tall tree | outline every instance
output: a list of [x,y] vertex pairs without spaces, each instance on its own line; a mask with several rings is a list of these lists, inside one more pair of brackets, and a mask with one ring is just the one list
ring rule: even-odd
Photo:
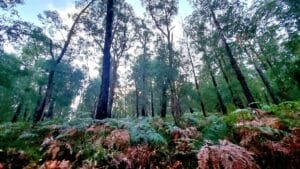
[[174,73],[174,68],[174,53],[173,44],[172,31],[173,27],[172,26],[172,22],[174,18],[178,11],[178,0],[142,0],[143,3],[146,7],[146,9],[150,15],[156,27],[164,38],[166,38],[167,43],[168,59],[168,65],[169,71],[166,78],[165,86],[162,89],[162,98],[161,117],[165,117],[167,108],[166,109],[167,103],[167,92],[168,88],[170,88],[171,98],[171,113],[173,114],[177,114],[179,110],[176,109],[176,105],[177,105],[176,101],[177,99],[174,81],[176,76]]
[[233,69],[238,80],[249,105],[253,107],[257,107],[256,103],[255,105],[255,100],[249,88],[244,75],[243,75],[238,63],[233,54],[232,50],[229,45],[224,31],[216,15],[215,10],[220,9],[218,10],[223,10],[227,8],[230,9],[228,4],[230,3],[227,1],[218,1],[198,0],[194,0],[193,3],[196,9],[196,12],[203,14],[205,19],[205,16],[208,20],[212,19],[213,25],[214,25],[225,50],[231,65],[232,69]]
[[113,38],[112,33],[113,26],[114,12],[114,0],[108,0],[107,3],[106,17],[105,36],[104,47],[103,52],[102,73],[101,80],[101,84],[99,97],[95,116],[96,119],[103,119],[109,117],[108,111],[108,103],[109,91],[110,77],[111,59],[111,55],[110,51],[112,43]]
[[[51,56],[52,60],[52,62],[49,73],[46,87],[46,91],[43,97],[38,103],[35,109],[34,116],[34,122],[37,122],[43,119],[45,108],[49,103],[50,99],[52,98],[52,94],[54,85],[54,77],[57,67],[61,62],[70,44],[72,38],[75,32],[76,25],[77,25],[80,20],[81,15],[85,14],[84,13],[94,1],[95,0],[91,0],[78,14],[73,22],[73,23],[67,35],[66,41],[64,43],[57,57],[55,56],[54,47],[53,41],[50,39],[48,39],[49,48],[49,52]],[[48,13],[51,14],[53,13]]]

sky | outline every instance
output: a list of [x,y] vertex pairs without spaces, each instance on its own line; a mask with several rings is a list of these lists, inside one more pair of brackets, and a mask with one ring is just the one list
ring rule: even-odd
[[[17,9],[22,19],[33,22],[37,24],[39,23],[37,16],[37,15],[41,13],[45,10],[54,10],[65,11],[65,12],[69,11],[74,8],[74,0],[25,0],[25,4],[24,5],[20,5]],[[179,12],[175,22],[178,22],[184,19],[184,17],[190,14],[192,10],[190,5],[188,1],[186,0],[179,0]],[[140,0],[127,0],[128,4],[129,2],[133,7],[137,16],[142,16],[145,11],[144,7],[142,7]]]

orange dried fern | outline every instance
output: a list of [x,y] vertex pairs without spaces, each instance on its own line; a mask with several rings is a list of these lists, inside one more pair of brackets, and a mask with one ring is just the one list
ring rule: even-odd
[[224,140],[220,142],[220,145],[215,145],[209,146],[207,145],[203,146],[197,156],[198,160],[198,169],[257,169],[261,168],[255,163],[253,156],[253,153],[252,153],[248,151],[244,148]]

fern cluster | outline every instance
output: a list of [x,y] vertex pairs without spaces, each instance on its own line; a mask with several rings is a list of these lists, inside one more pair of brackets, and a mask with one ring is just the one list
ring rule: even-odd
[[217,143],[219,140],[227,138],[232,132],[231,127],[220,117],[214,115],[210,115],[212,116],[207,117],[208,122],[210,122],[207,125],[202,131],[203,136],[204,140],[209,140],[215,143]]
[[223,118],[226,123],[227,124],[232,127],[234,124],[240,121],[248,120],[252,120],[254,117],[253,113],[248,109],[238,109],[230,113],[223,117]]
[[123,129],[127,129],[130,133],[131,143],[135,144],[139,144],[144,143],[155,146],[165,145],[167,144],[167,140],[151,125],[151,120],[150,118],[136,119],[124,118],[122,119],[110,119],[105,121],[110,127]]
[[296,127],[300,126],[300,119],[299,121],[300,115],[300,101],[294,101],[296,102],[289,101],[285,101],[287,102],[283,102],[278,105],[267,106],[263,106],[263,108],[264,110],[272,113],[276,116],[280,118],[285,124],[286,125],[290,127]]

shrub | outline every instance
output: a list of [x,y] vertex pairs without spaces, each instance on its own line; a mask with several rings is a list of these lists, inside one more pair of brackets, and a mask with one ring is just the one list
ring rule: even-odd
[[213,146],[206,145],[202,147],[200,151],[197,155],[198,161],[198,169],[221,169],[219,168],[228,169],[259,169],[260,167],[256,164],[252,153],[248,151],[244,148],[237,145],[231,143],[225,140],[221,141],[220,140],[220,145],[211,145]]

